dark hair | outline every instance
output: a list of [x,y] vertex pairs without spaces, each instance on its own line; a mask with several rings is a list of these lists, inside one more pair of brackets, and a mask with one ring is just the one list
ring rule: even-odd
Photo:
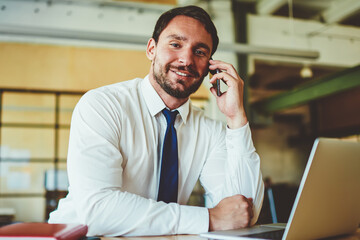
[[217,31],[215,26],[207,12],[203,9],[199,7],[191,5],[191,6],[180,7],[169,10],[161,15],[156,23],[152,37],[155,41],[157,43],[160,35],[162,31],[166,28],[170,21],[177,16],[181,15],[190,17],[195,19],[201,22],[204,26],[207,32],[211,35],[212,39],[213,47],[211,55],[215,54],[219,41],[219,39],[217,35]]

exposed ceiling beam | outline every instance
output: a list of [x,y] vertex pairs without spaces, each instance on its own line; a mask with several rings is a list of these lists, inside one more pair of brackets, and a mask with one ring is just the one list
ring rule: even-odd
[[277,10],[287,2],[287,0],[260,0],[256,5],[256,9],[257,13],[263,15],[267,15],[271,14]]
[[327,10],[326,10],[321,14],[323,18],[326,23],[334,23],[339,22],[354,14],[355,13],[360,10],[360,0],[343,0],[341,1],[334,1]]
[[293,90],[253,103],[252,106],[258,113],[266,114],[270,114],[280,110],[305,104],[311,101],[356,87],[360,87],[360,65],[353,68],[348,69],[339,73],[334,74],[330,76],[325,77],[313,82],[311,82]]
[[[0,24],[0,33],[7,36],[9,40],[13,36],[17,40],[21,36],[22,41],[26,43],[26,38],[32,38],[36,37],[39,38],[54,39],[93,41],[103,43],[119,44],[123,43],[128,44],[141,45],[145,47],[150,36],[102,32],[98,32],[82,31],[66,29],[56,29],[37,27],[26,27],[10,25]],[[245,44],[221,43],[218,48],[221,51],[228,51],[243,54],[250,54],[267,55],[289,57],[307,59],[315,59],[319,57],[319,52],[315,51],[290,49],[255,46]]]

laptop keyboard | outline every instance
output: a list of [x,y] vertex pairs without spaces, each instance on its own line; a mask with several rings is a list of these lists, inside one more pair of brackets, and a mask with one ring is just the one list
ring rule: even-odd
[[277,239],[281,240],[284,233],[285,229],[281,229],[283,230],[277,230],[268,232],[260,233],[245,235],[241,235],[241,237],[257,238],[264,239]]

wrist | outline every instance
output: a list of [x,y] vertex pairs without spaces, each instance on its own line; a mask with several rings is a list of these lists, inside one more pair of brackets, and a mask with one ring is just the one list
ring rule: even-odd
[[230,129],[235,129],[240,128],[246,125],[248,122],[247,118],[245,113],[243,111],[243,113],[236,116],[231,117],[227,117],[227,124]]
[[215,209],[208,209],[209,215],[209,227],[208,231],[212,231],[216,230],[215,226],[214,225],[215,219],[214,221],[214,217],[213,210]]

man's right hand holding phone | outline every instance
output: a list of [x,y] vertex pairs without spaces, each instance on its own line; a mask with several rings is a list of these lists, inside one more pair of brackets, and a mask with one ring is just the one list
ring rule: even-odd
[[220,96],[217,96],[217,89],[213,87],[209,89],[216,98],[218,106],[221,112],[225,115],[227,120],[227,124],[230,129],[234,129],[239,128],[243,126],[248,122],[245,111],[244,107],[243,100],[244,83],[233,66],[234,65],[217,60],[209,60],[209,70],[212,71],[219,69],[219,73],[214,74],[210,80],[210,84],[216,84],[217,80],[221,79],[228,87],[227,91],[220,94]]

